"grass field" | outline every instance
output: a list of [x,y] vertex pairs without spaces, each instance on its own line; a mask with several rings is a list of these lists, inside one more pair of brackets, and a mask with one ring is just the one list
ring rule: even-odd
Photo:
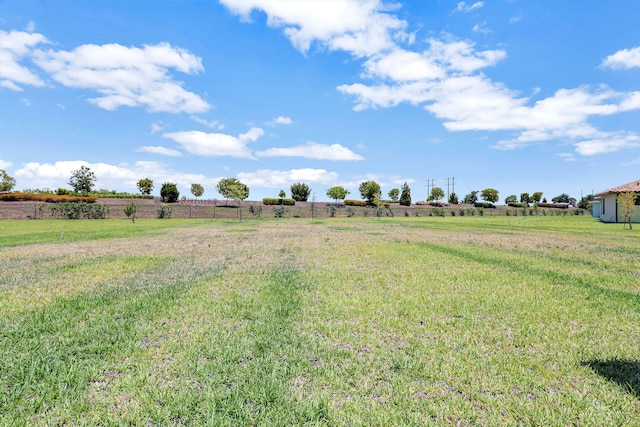
[[584,217],[398,217],[390,218],[261,219],[239,222],[223,220],[178,220],[0,221],[0,426],[39,425],[352,425],[356,426],[425,425],[640,425],[640,233]]

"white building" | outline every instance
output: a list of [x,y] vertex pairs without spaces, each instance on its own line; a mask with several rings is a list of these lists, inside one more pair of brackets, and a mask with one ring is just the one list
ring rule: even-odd
[[625,220],[622,216],[622,212],[621,205],[618,199],[619,193],[633,192],[637,194],[635,199],[636,209],[631,218],[632,222],[636,223],[640,222],[640,179],[632,182],[597,193],[595,196],[595,202],[599,204],[599,209],[594,209],[593,216],[599,218],[604,222],[624,222]]

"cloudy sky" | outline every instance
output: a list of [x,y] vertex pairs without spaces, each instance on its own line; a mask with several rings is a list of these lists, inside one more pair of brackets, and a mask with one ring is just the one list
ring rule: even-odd
[[236,177],[251,187],[250,200],[276,196],[295,182],[306,182],[319,200],[326,200],[326,188],[342,184],[358,199],[358,184],[373,179],[382,185],[383,193],[408,181],[414,201],[426,199],[428,183],[463,195],[489,187],[499,189],[501,202],[507,195],[541,191],[547,199],[564,192],[576,197],[640,179],[640,3],[636,0],[603,1],[447,0],[122,0],[100,1],[54,0],[0,0],[0,167],[17,179],[17,189],[68,187],[70,172],[85,164],[97,173],[97,187],[135,192],[138,179],[153,178],[157,195],[162,182],[176,182],[182,195],[189,195],[190,183],[203,184],[206,198],[220,198],[214,187],[221,177]]

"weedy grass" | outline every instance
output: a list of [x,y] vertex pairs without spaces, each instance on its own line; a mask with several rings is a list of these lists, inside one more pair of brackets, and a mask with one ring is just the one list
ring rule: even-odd
[[76,240],[48,240],[48,232],[68,221],[44,221],[31,231],[24,229],[0,251],[4,269],[0,284],[0,425],[514,425],[633,425],[640,417],[640,272],[640,234],[583,217],[398,217],[394,218],[335,218],[319,221],[265,219],[242,222],[199,220],[148,220],[148,227],[124,221],[80,221]]

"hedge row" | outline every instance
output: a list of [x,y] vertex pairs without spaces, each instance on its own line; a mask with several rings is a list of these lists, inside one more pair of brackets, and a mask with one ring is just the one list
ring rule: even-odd
[[291,206],[295,205],[295,200],[291,198],[263,198],[263,204],[266,205],[282,205]]
[[13,192],[9,193],[4,193],[0,194],[0,201],[34,201],[50,203],[80,202],[91,203],[95,203],[98,197],[92,196],[73,196],[67,195],[45,194],[28,193],[18,192]]
[[362,200],[346,199],[345,201],[344,199],[344,204],[348,206],[366,206],[366,202]]
[[540,203],[539,202],[538,207],[543,208],[554,208],[567,209],[568,207],[568,205],[567,204],[549,203]]
[[476,202],[474,205],[474,207],[479,208],[496,208],[494,207],[496,206],[489,202]]

